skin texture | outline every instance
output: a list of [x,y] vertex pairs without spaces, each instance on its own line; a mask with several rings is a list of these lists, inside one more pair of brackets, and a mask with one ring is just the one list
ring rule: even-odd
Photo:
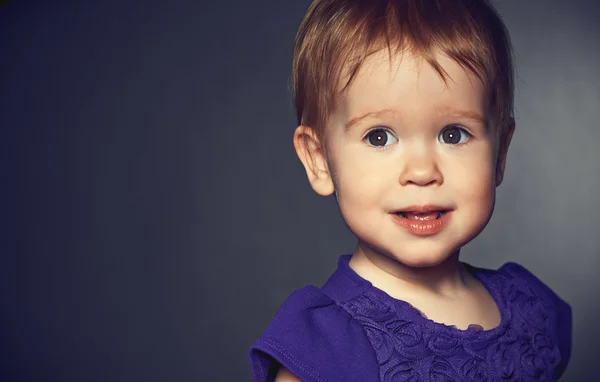
[[[510,122],[503,137],[498,136],[498,127],[493,124],[489,109],[486,88],[477,78],[440,53],[436,57],[448,75],[447,82],[425,61],[408,53],[398,54],[390,60],[387,50],[373,55],[366,61],[332,113],[325,131],[328,147],[322,147],[313,129],[308,126],[299,126],[294,133],[294,146],[315,192],[324,196],[335,193],[344,220],[359,241],[349,264],[359,275],[393,297],[408,301],[436,321],[463,328],[474,322],[489,328],[499,323],[499,312],[493,300],[482,285],[466,271],[459,261],[460,248],[479,234],[491,218],[495,201],[495,189],[502,182],[507,152],[514,129],[514,120]],[[428,236],[417,236],[396,225],[391,218],[394,212],[411,205],[439,204],[452,210],[450,221],[441,232]],[[386,109],[385,112],[373,114],[357,121],[356,117]],[[448,139],[450,132],[456,140]],[[349,121],[355,122],[347,129]]]
[[[495,200],[495,189],[502,181],[507,150],[514,127],[514,122],[502,142],[497,137],[497,127],[491,125],[485,89],[481,82],[450,59],[440,55],[436,57],[449,76],[447,83],[424,61],[407,53],[395,56],[390,63],[387,52],[383,51],[368,58],[332,115],[326,130],[328,145],[324,154],[312,129],[305,126],[297,127],[294,138],[295,147],[314,190],[321,195],[330,195],[335,192],[343,219],[359,241],[350,266],[360,265],[362,271],[387,280],[398,280],[398,287],[451,294],[461,282],[461,268],[458,259],[459,249],[480,233],[491,217]],[[410,205],[438,204],[453,209],[450,222],[442,232],[426,237],[413,235],[394,224],[391,218],[393,212]],[[445,143],[441,135],[445,129],[459,125],[467,131],[458,144]],[[377,127],[387,129],[388,133],[378,133],[388,139],[384,147],[375,147],[366,135]],[[383,109],[391,110],[383,114],[367,117],[346,130],[345,125],[355,117]],[[484,122],[461,115],[456,110],[484,117]],[[310,138],[306,148],[302,143],[304,134]],[[312,151],[313,163],[307,155],[308,150]]]
[[281,368],[278,372],[278,373],[275,379],[276,382],[302,382],[300,379],[285,368]]

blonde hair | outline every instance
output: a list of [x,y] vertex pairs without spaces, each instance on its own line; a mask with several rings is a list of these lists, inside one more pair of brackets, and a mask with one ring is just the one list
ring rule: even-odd
[[330,113],[334,110],[340,94],[350,85],[366,58],[387,47],[391,59],[394,53],[407,51],[425,59],[446,82],[447,74],[434,58],[433,50],[438,50],[478,77],[488,89],[492,117],[500,135],[513,115],[514,81],[512,52],[509,36],[505,26],[494,7],[487,0],[314,0],[308,9],[300,25],[295,42],[293,58],[293,90],[298,123],[314,129],[325,151],[324,133]]

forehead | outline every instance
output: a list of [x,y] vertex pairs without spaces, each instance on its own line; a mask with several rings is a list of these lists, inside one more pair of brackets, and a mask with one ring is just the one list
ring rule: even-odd
[[389,109],[388,114],[407,119],[420,118],[424,115],[433,115],[453,110],[467,111],[479,114],[486,118],[488,114],[488,103],[486,88],[477,76],[460,66],[457,62],[442,54],[435,52],[433,57],[445,73],[444,78],[423,58],[404,52],[390,55],[386,49],[372,55],[365,61],[347,88],[341,93],[338,104],[332,116],[334,120],[350,120],[358,115],[384,109]]

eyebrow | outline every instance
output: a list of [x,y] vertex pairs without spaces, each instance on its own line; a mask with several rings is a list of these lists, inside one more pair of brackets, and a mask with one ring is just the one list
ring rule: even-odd
[[[438,114],[447,114],[453,117],[461,117],[473,120],[484,125],[486,124],[486,119],[480,114],[476,112],[470,111],[461,110],[449,107],[444,107],[439,110]],[[380,117],[386,114],[393,114],[398,112],[392,108],[387,108],[376,111],[366,113],[351,119],[345,124],[344,129],[346,132],[348,131],[365,119],[375,117]]]
[[472,111],[468,111],[456,109],[449,107],[445,107],[441,109],[439,114],[447,114],[454,117],[461,117],[473,120],[480,123],[485,125],[487,121],[482,115],[476,112]]
[[379,111],[368,112],[362,115],[355,117],[351,119],[345,124],[344,128],[346,132],[348,131],[363,120],[367,118],[374,117],[379,117],[386,114],[391,114],[395,112],[394,109],[386,108],[387,109],[377,110]]

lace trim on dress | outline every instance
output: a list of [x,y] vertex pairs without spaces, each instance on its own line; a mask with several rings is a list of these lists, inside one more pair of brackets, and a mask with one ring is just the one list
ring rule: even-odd
[[373,286],[361,295],[340,304],[363,328],[376,353],[382,381],[419,381],[423,380],[450,381],[520,380],[524,377],[550,379],[555,377],[560,358],[557,342],[552,333],[556,313],[551,302],[545,299],[521,278],[507,278],[499,277],[493,280],[477,275],[495,300],[502,315],[501,325],[489,330],[483,330],[480,326],[472,325],[466,330],[432,321],[409,303],[395,299]]

